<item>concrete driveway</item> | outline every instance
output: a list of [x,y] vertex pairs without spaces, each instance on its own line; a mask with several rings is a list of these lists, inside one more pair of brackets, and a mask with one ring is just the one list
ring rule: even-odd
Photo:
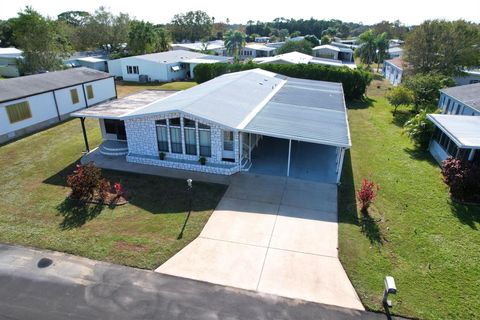
[[280,177],[245,174],[240,174],[233,177],[229,188],[198,238],[158,268],[157,272],[281,296],[363,310],[363,307],[338,258],[337,249],[338,228],[337,219],[337,186],[333,184],[325,184]]

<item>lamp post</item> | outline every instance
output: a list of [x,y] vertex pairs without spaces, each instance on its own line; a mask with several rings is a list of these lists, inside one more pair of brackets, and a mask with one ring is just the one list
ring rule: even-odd
[[193,185],[193,181],[192,179],[188,179],[186,180],[187,184],[187,189],[186,189],[188,200],[188,212],[182,228],[181,231],[178,236],[177,239],[181,239],[183,237],[183,233],[185,229],[187,222],[191,213],[192,207],[192,195]]

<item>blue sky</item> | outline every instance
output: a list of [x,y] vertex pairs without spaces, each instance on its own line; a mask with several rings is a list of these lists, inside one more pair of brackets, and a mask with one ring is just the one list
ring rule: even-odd
[[100,5],[104,5],[115,13],[125,12],[139,19],[147,20],[156,23],[167,23],[174,14],[191,10],[202,10],[215,17],[217,21],[224,21],[228,18],[235,23],[245,23],[249,20],[269,21],[276,17],[295,18],[339,19],[345,21],[360,22],[370,24],[385,20],[393,21],[398,19],[408,25],[420,23],[427,19],[442,18],[452,20],[461,18],[471,21],[480,22],[480,0],[394,0],[370,0],[365,1],[353,0],[330,1],[320,0],[302,0],[290,1],[280,0],[272,1],[244,0],[240,1],[200,0],[159,0],[155,1],[137,0],[83,0],[79,1],[67,0],[1,0],[0,7],[0,19],[5,19],[15,16],[18,11],[29,4],[44,15],[55,16],[63,11],[76,10],[92,11]]

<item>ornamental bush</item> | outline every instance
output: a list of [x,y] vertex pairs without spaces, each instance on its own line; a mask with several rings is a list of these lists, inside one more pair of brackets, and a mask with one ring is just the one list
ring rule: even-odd
[[101,178],[101,169],[97,167],[92,163],[85,165],[80,165],[79,163],[73,173],[67,177],[67,182],[68,186],[72,189],[71,197],[77,199],[89,199],[93,197],[99,185]]
[[430,140],[434,132],[435,128],[434,124],[427,118],[427,110],[421,110],[420,112],[405,123],[403,129],[403,133],[407,135],[415,144],[417,146],[424,149],[428,147]]
[[363,178],[361,187],[357,192],[357,197],[360,203],[362,212],[366,212],[376,197],[379,190],[380,189],[378,185],[373,182]]
[[480,166],[478,163],[474,163],[457,159],[450,156],[442,162],[442,170],[443,180],[449,187],[451,197],[463,201],[476,202],[480,202]]
[[353,69],[346,67],[339,67],[310,64],[257,64],[250,62],[242,64],[238,63],[230,64],[226,63],[204,64],[199,64],[194,68],[195,82],[202,83],[208,81],[223,74],[259,68],[286,76],[304,79],[338,82],[342,83],[345,96],[348,100],[363,98],[367,87],[372,80],[372,73],[361,68]]

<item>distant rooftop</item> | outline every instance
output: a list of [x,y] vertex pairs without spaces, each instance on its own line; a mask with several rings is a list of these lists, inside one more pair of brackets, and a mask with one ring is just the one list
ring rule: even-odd
[[[202,51],[206,45],[202,42],[196,42],[194,43],[180,43],[172,44],[172,47],[186,48],[187,49],[197,51]],[[224,41],[222,40],[217,40],[213,41],[209,41],[208,43],[207,50],[216,50],[225,48]]]
[[301,64],[299,63],[308,64],[316,64],[334,66],[339,67],[346,66],[355,70],[356,66],[354,63],[342,63],[342,61],[332,59],[320,58],[294,51],[288,53],[277,55],[272,57],[268,57],[254,58],[253,61],[259,64],[275,63],[284,62],[295,64]]
[[208,59],[224,61],[228,60],[228,57],[209,55],[201,53],[184,50],[172,50],[170,51],[162,52],[135,56],[123,58],[121,59],[130,59],[134,58],[136,59],[140,59],[162,63],[173,63],[180,62],[191,59],[197,59],[199,58],[204,59]]
[[449,88],[442,89],[441,92],[452,97],[466,105],[470,106],[480,112],[480,83],[474,83],[476,84],[471,84],[458,86]]
[[255,50],[268,51],[272,51],[276,49],[277,48],[273,47],[258,43],[249,43],[245,45],[245,48]]
[[437,114],[429,114],[427,117],[440,129],[451,138],[458,147],[463,148],[480,148],[480,117],[476,116],[455,115]]
[[150,90],[146,90],[132,94],[125,97],[99,104],[95,106],[72,113],[72,116],[81,117],[116,119],[128,115],[128,114],[146,106],[153,102],[169,96],[176,93],[176,91]]
[[384,61],[387,62],[403,70],[404,66],[404,62],[402,58],[401,57],[397,57],[392,59],[386,60]]
[[338,52],[353,53],[353,50],[349,48],[335,46],[335,45],[328,44],[326,45],[322,45],[314,47],[313,50],[317,50],[326,49]]
[[103,79],[111,77],[108,73],[103,72],[83,67],[60,71],[50,72],[13,78],[0,81],[0,102],[8,101],[58,89],[76,85],[91,81]]
[[0,57],[20,57],[23,52],[24,51],[11,47],[7,48],[0,48]]

